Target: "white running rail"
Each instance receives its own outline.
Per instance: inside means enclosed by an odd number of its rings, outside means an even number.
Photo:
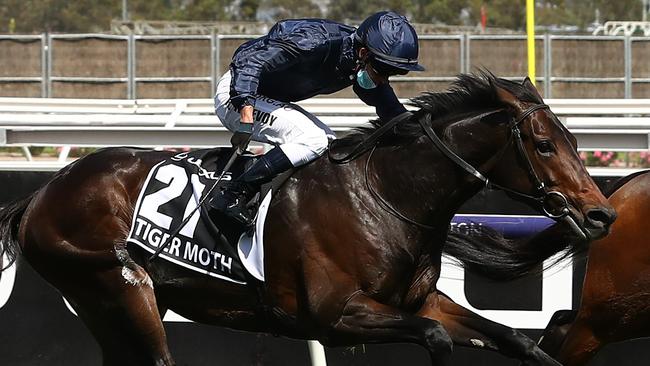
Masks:
[[[147,99],[125,100],[95,99],[27,98],[0,98],[0,146],[18,146],[27,149],[31,146],[107,146],[124,145],[154,147],[204,147],[229,145],[229,133],[214,114],[212,99]],[[577,138],[581,150],[644,151],[650,149],[650,99],[550,99],[546,102]],[[337,132],[342,132],[361,125],[376,117],[373,107],[367,106],[357,99],[313,98],[297,104],[313,113]]]

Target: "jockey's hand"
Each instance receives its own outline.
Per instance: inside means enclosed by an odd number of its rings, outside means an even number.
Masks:
[[[242,154],[246,150],[251,138],[252,131],[253,127],[253,112],[254,108],[249,105],[244,105],[239,113],[241,118],[240,123],[238,130],[234,134],[231,139],[231,143],[233,147],[238,150],[238,154]]]
[[[241,123],[247,123],[252,124],[254,120],[253,117],[253,113],[254,109],[253,106],[245,104],[241,109],[240,112],[240,117]]]
[[[231,138],[231,143],[234,149],[236,149],[238,154],[242,154],[246,150],[251,139],[252,134],[250,132],[240,131],[236,131]]]

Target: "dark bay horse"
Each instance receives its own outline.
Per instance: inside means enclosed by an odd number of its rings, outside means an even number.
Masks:
[[[610,343],[650,336],[650,240],[647,223],[650,216],[650,171],[642,171],[621,179],[611,190],[609,201],[615,208],[619,215],[608,236],[592,243],[589,247],[587,268],[583,286],[580,307],[575,311],[560,311],[555,314],[545,332],[540,344],[543,349],[567,366],[586,365],[600,349]]]
[[[544,212],[570,222],[580,235],[597,239],[606,234],[616,215],[583,166],[576,152],[576,141],[546,106],[529,79],[520,84],[487,75],[462,75],[448,92],[423,95],[412,102],[421,108],[399,124],[385,132],[370,149],[346,164],[336,164],[324,157],[294,173],[272,200],[265,231],[265,283],[245,286],[217,280],[163,261],[147,262],[148,254],[125,245],[137,196],[151,167],[172,153],[123,148],[107,148],[68,165],[31,196],[6,207],[0,215],[0,235],[5,250],[13,260],[20,252],[35,270],[66,297],[101,346],[104,365],[173,365],[161,319],[168,308],[191,320],[243,330],[272,333],[300,339],[316,339],[329,347],[367,343],[410,342],[426,347],[434,365],[446,365],[454,344],[499,351],[528,365],[559,365],[522,334],[465,310],[436,289],[441,263],[441,253],[451,218],[458,207],[485,186],[484,178]],[[361,140],[381,129],[378,124],[342,139],[343,145]],[[516,247],[511,256],[484,266],[507,266],[517,264]],[[431,133],[440,137],[455,157],[444,156]],[[526,257],[527,263],[541,263],[549,251],[539,247],[537,258]]]

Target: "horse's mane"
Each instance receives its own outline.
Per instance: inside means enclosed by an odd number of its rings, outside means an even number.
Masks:
[[[422,136],[423,132],[418,120],[425,114],[431,114],[433,126],[439,126],[456,121],[465,116],[469,116],[483,111],[500,109],[504,107],[504,103],[500,100],[497,94],[497,86],[507,90],[520,100],[535,103],[543,103],[535,91],[531,90],[523,83],[519,83],[497,77],[485,69],[477,73],[469,74],[459,74],[449,89],[443,92],[426,92],[421,95],[410,100],[409,104],[420,108],[414,114],[413,118],[403,122],[383,138],[384,143],[416,138]],[[357,141],[374,132],[388,121],[378,120],[372,120],[370,126],[357,128],[342,140]]]
[[[428,92],[412,99],[410,104],[414,105],[434,116],[436,120],[442,119],[451,120],[457,115],[503,107],[503,103],[497,96],[497,86],[510,92],[522,101],[537,103],[543,103],[534,91],[528,89],[525,85],[497,77],[488,71],[483,70],[475,74],[460,74],[448,90],[444,92],[434,93]]]

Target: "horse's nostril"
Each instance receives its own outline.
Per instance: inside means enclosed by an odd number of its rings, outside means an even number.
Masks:
[[[594,222],[598,222],[607,225],[613,223],[616,217],[616,213],[614,211],[601,209],[592,209],[587,212],[587,217],[590,221]]]

